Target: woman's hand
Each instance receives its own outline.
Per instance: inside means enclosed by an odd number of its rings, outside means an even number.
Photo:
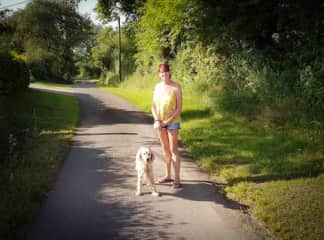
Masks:
[[[161,128],[167,126],[167,125],[166,121],[156,120],[155,121],[153,127],[154,129]]]
[[[166,121],[160,121],[160,127],[164,127],[168,125],[167,124]]]
[[[161,121],[155,120],[154,123],[153,128],[156,129],[161,128]]]

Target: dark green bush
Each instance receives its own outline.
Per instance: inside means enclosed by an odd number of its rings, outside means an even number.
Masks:
[[[0,95],[9,95],[15,92],[23,90],[28,88],[29,82],[29,69],[25,61],[9,53],[0,53]]]

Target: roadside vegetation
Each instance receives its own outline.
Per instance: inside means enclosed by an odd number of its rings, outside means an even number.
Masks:
[[[0,239],[10,239],[14,237],[18,230],[32,222],[38,212],[41,201],[45,199],[47,192],[52,185],[59,167],[70,145],[70,140],[72,136],[79,117],[79,109],[77,101],[75,97],[29,89],[18,97],[12,96],[1,103],[0,114],[1,141],[0,182],[0,189],[1,193],[0,204]],[[8,132],[8,138],[2,139],[6,134]]]
[[[47,82],[46,86],[52,86],[63,89],[71,88],[72,77],[78,74],[77,59],[81,57],[84,49],[91,38],[95,28],[88,17],[81,16],[77,11],[78,1],[53,1],[33,0],[28,2],[25,8],[13,11],[6,8],[7,4],[0,3],[0,193],[0,239],[15,239],[22,228],[31,223],[38,212],[40,203],[44,200],[60,165],[69,146],[71,138],[79,117],[79,109],[76,97],[34,90],[29,88],[30,81],[45,85],[39,81]]]
[[[72,88],[72,84],[66,84],[51,82],[34,81],[29,85],[32,86],[36,86],[52,88],[56,88],[64,90],[64,89],[69,90],[73,89]]]

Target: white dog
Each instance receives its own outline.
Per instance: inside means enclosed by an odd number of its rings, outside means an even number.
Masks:
[[[144,180],[148,181],[148,185],[151,187],[153,196],[159,196],[159,194],[156,189],[154,182],[153,169],[153,165],[154,155],[150,148],[146,147],[140,147],[136,155],[136,160],[135,162],[137,174],[137,188],[136,195],[141,195],[142,193],[142,181]]]

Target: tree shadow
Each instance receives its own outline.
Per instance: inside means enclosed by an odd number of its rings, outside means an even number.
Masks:
[[[261,183],[270,181],[285,180],[290,180],[300,178],[316,177],[322,174],[324,172],[321,168],[324,163],[324,159],[316,159],[314,160],[309,160],[307,164],[308,165],[310,165],[305,168],[309,171],[299,170],[300,169],[292,170],[288,171],[283,174],[268,174],[251,176],[241,177],[235,177],[230,179],[228,183],[231,185],[241,182],[248,182]],[[297,167],[302,168],[302,165]]]
[[[179,189],[175,189],[175,193],[164,192],[160,192],[162,196],[174,196],[188,200],[193,201],[203,201],[212,202],[218,205],[221,205],[228,209],[241,210],[247,210],[248,206],[234,201],[230,199],[226,198],[225,194],[222,193],[222,189],[213,182],[212,181],[192,180],[187,180],[183,179],[185,180],[181,180],[181,186]],[[164,184],[157,184],[160,185],[166,185]],[[170,185],[171,188],[171,184]]]
[[[198,119],[210,116],[211,113],[209,109],[204,109],[202,110],[184,110],[181,114],[181,118],[185,121],[193,120],[194,119]]]
[[[30,239],[34,240],[41,239],[126,239],[171,239],[175,236],[169,231],[169,227],[175,225],[184,225],[184,222],[174,222],[171,215],[166,212],[156,211],[151,196],[144,197],[140,199],[135,199],[135,180],[136,176],[133,166],[133,159],[125,154],[115,158],[114,148],[90,148],[86,146],[93,145],[92,141],[75,141],[71,151],[62,168],[55,185],[42,207],[36,222],[32,225],[21,230],[15,230],[16,239]],[[122,152],[126,153],[127,146],[119,146],[126,149]]]
[[[74,135],[79,136],[88,136],[99,135],[97,136],[102,135],[138,135],[138,133],[134,133],[122,132],[115,132],[117,133],[113,132],[115,133],[77,133]]]

